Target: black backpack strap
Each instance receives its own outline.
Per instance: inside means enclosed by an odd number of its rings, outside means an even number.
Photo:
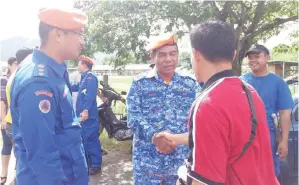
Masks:
[[[246,94],[248,101],[251,113],[251,119],[250,117],[251,125],[250,137],[248,141],[244,146],[241,153],[237,159],[236,158],[235,162],[241,158],[247,150],[252,143],[256,136],[257,120],[256,110],[254,106],[253,100],[250,89],[249,89],[243,81],[241,81],[242,83],[242,87]]]

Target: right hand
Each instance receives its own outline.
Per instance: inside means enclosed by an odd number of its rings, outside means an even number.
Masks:
[[[175,142],[171,141],[169,137],[171,133],[165,131],[163,132],[158,133],[153,136],[153,142],[156,146],[157,151],[161,153],[166,154],[171,152],[175,149],[176,145]]]
[[[1,129],[4,130],[6,129],[6,124],[8,124],[4,121],[2,121],[1,124]]]

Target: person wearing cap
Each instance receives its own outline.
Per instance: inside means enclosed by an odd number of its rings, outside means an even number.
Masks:
[[[290,125],[290,119],[291,109],[294,103],[288,86],[283,79],[276,75],[267,71],[267,63],[270,58],[270,54],[268,49],[264,45],[254,44],[249,50],[246,55],[251,72],[247,73],[240,77],[240,78],[253,86],[257,91],[264,103],[266,111],[267,117],[268,126],[270,130],[272,152],[274,163],[276,176],[280,176],[280,159],[286,159],[288,152],[288,140]],[[272,117],[273,113],[275,118],[279,115],[280,119],[281,135],[281,139],[277,143],[276,133],[277,129],[275,125],[275,121]]]
[[[188,76],[184,76],[175,72],[178,62],[178,57],[179,53],[177,44],[173,34],[160,35],[156,40],[153,40],[149,48],[152,61],[156,66],[149,71],[134,77],[127,98],[128,127],[132,129],[134,133],[133,148],[134,185],[156,185],[160,184],[167,185],[171,185],[175,184],[177,177],[177,171],[179,166],[183,164],[183,161],[189,153],[188,147],[182,146],[174,148],[172,143],[164,139],[156,138],[156,134],[162,131],[167,131],[175,133],[183,133],[187,131],[186,123],[188,115],[188,111],[197,93],[200,89],[199,85],[196,80]],[[166,154],[156,150],[158,145]]]
[[[194,102],[190,110],[190,116],[188,121],[189,129],[189,133],[181,134],[174,134],[165,132],[158,134],[177,144],[177,145],[188,144],[192,152],[185,164],[186,168],[180,167],[178,173],[181,181],[187,181],[187,185],[276,185],[280,185],[275,175],[271,151],[270,138],[268,134],[268,130],[265,111],[263,103],[258,94],[253,87],[246,83],[241,81],[232,69],[232,65],[236,52],[236,36],[234,28],[225,22],[214,20],[209,20],[195,26],[190,33],[190,39],[192,50],[192,67],[197,80],[204,83],[201,93]]]
[[[10,108],[13,122],[13,137],[15,144],[14,149],[17,160],[16,175],[17,184],[28,185],[63,185],[67,184],[78,185],[88,185],[88,170],[82,138],[82,132],[80,124],[73,109],[69,78],[66,68],[65,60],[76,60],[80,54],[84,44],[82,33],[83,29],[87,22],[87,15],[76,9],[71,9],[45,8],[40,10],[38,15],[40,20],[39,29],[39,33],[41,44],[39,50],[34,50],[32,55],[26,58],[18,68],[11,86],[11,104]]]
[[[98,89],[98,80],[96,75],[91,72],[94,62],[91,58],[83,56],[79,56],[78,70],[81,74],[81,78],[76,104],[76,112],[81,121],[82,130],[83,130],[84,145],[87,157],[89,168],[89,174],[94,175],[97,173],[101,172],[102,158],[101,147],[99,139],[99,125],[97,104],[96,100]]]

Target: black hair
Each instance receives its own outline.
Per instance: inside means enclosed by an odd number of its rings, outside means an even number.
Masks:
[[[25,48],[21,48],[23,49],[19,49],[16,53],[16,59],[18,63],[20,63],[29,55],[33,53],[33,49]]]
[[[17,62],[17,61],[16,57],[10,57],[7,61],[8,65],[12,65],[12,64]],[[8,68],[6,75],[9,76],[11,73],[10,69]]]
[[[190,34],[191,46],[198,51],[208,60],[212,62],[216,62],[224,59],[230,61],[232,61],[234,57],[234,53],[236,49],[236,38],[234,29],[228,24],[224,22],[216,20],[210,20],[197,25],[192,29]]]
[[[39,25],[39,36],[41,41],[41,45],[44,45],[48,40],[48,36],[49,32],[53,30],[55,28],[43,22],[40,22]]]
[[[10,66],[11,65],[17,61],[16,57],[10,57],[7,62]]]

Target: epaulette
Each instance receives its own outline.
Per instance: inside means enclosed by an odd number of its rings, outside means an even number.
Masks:
[[[34,67],[33,75],[35,76],[44,77],[48,77],[48,72],[47,67],[43,64],[36,64]]]
[[[89,71],[86,76],[87,81],[88,80],[92,80],[90,79],[96,78],[97,80],[97,78],[96,74],[90,71]]]
[[[155,70],[152,69],[152,70],[147,71],[139,74],[133,77],[134,82],[135,81],[138,81],[145,78],[151,78],[155,76]]]

